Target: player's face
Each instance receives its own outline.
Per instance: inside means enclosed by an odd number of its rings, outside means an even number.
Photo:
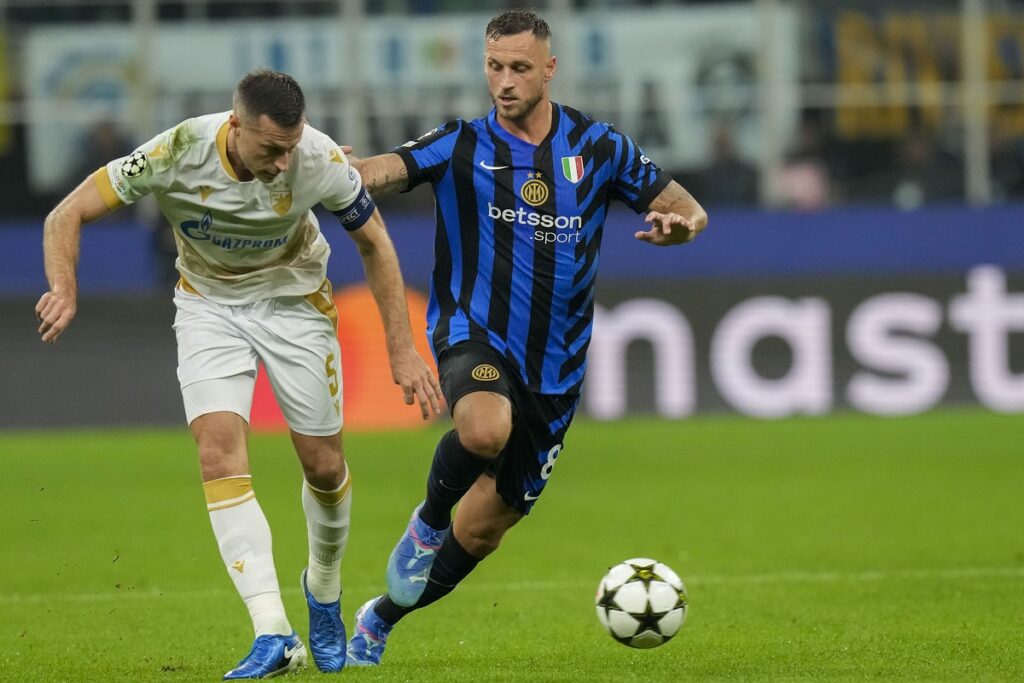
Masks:
[[[547,84],[554,75],[556,60],[550,53],[548,40],[539,40],[528,31],[519,34],[503,36],[495,40],[486,40],[485,68],[490,94],[499,116],[512,121],[520,121],[529,116],[541,101],[547,99]]]
[[[278,174],[287,170],[291,161],[291,156],[301,140],[304,122],[292,128],[281,127],[264,114],[254,120],[250,117],[232,117],[232,122],[237,121],[235,132],[236,151],[241,161],[254,177],[264,183],[271,183]]]

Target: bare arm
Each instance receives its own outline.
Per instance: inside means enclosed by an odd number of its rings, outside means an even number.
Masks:
[[[39,331],[42,341],[52,343],[56,342],[60,334],[69,326],[77,311],[77,276],[76,272],[80,251],[80,233],[83,225],[106,215],[112,211],[105,202],[94,179],[90,175],[51,211],[44,222],[43,242],[45,271],[49,284],[49,291],[43,294],[35,309],[40,322]]]
[[[671,181],[651,202],[645,221],[651,224],[651,229],[647,231],[638,231],[634,236],[639,240],[658,246],[668,246],[686,243],[693,240],[706,227],[708,220],[707,213],[688,191],[675,181]]]
[[[405,163],[397,153],[388,153],[363,159],[348,155],[348,159],[360,174],[367,190],[375,197],[407,189],[408,185],[408,172]]]
[[[441,393],[437,380],[432,371],[415,350],[405,296],[404,285],[396,253],[379,212],[375,210],[371,218],[359,229],[348,233],[357,246],[365,269],[367,283],[376,301],[385,330],[386,342],[395,382],[402,387],[405,402],[410,405],[418,398],[423,418],[428,420],[431,409],[435,414],[440,413]]]

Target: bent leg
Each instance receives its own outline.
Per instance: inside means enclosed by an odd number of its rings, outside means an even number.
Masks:
[[[291,437],[304,471],[304,481],[301,494],[302,506],[306,517],[309,552],[306,587],[318,602],[326,604],[338,601],[341,593],[340,567],[349,532],[351,507],[351,481],[344,458],[341,432],[330,436],[309,436],[292,431]]]
[[[443,436],[437,445],[428,478],[426,497],[418,516],[433,529],[440,530],[447,529],[451,522],[451,509],[474,484],[481,473],[497,456],[508,442],[512,427],[512,410],[510,400],[503,395],[490,392],[472,392],[459,399],[453,409],[454,429]]]
[[[524,517],[522,513],[507,505],[498,492],[495,477],[482,474],[463,498],[456,512],[453,528],[454,535],[460,545],[471,555],[480,561],[496,550],[506,532]]]
[[[457,400],[453,412],[456,428],[443,436],[436,450],[429,473],[425,500],[413,513],[407,528],[389,557],[386,573],[389,597],[396,604],[408,607],[415,605],[423,593],[437,553],[449,534],[452,506],[459,501],[504,447],[511,431],[511,403],[505,396],[496,393],[480,391],[469,393]]]
[[[340,431],[327,437],[302,434],[293,430],[291,437],[304,471],[301,499],[307,526],[308,556],[307,567],[300,577],[309,612],[309,642],[314,661],[322,672],[338,672],[344,669],[346,638],[340,603],[342,590],[340,568],[349,532],[351,505],[351,481],[344,459]]]
[[[374,605],[374,612],[387,623],[392,625],[410,612],[427,606],[447,595],[488,555],[497,549],[506,532],[523,518],[522,513],[508,506],[497,491],[494,477],[485,474],[480,476],[463,498],[456,512],[453,529],[438,551],[423,592],[417,602],[412,607],[403,607],[394,603],[387,594]]]
[[[226,569],[250,614],[256,635],[291,634],[292,630],[285,614],[273,561],[271,532],[265,516],[255,497],[249,472],[246,445],[248,426],[241,416],[233,412],[220,411],[202,415],[193,420],[190,426],[198,448],[204,489],[212,528]]]

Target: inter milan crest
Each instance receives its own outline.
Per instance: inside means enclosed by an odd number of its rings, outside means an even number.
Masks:
[[[520,197],[527,203],[532,206],[541,206],[547,201],[549,193],[548,187],[540,178],[541,174],[539,171],[535,174],[532,172],[528,174],[529,179],[520,187]]]
[[[270,197],[273,208],[278,215],[283,216],[288,213],[292,205],[292,194],[290,190],[271,190]]]
[[[499,371],[493,366],[489,364],[480,364],[473,369],[471,373],[472,378],[478,381],[492,381],[497,380],[500,376]]]

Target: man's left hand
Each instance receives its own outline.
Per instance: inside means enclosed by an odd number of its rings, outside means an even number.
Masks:
[[[695,237],[697,231],[692,220],[675,213],[663,213],[652,211],[646,215],[645,222],[651,224],[651,228],[646,231],[638,231],[634,234],[636,239],[657,246],[669,246],[687,243]]]
[[[392,354],[391,361],[393,378],[396,384],[401,386],[405,403],[411,405],[418,400],[424,421],[430,418],[432,414],[441,414],[440,406],[443,401],[442,394],[437,379],[431,369],[416,351],[411,348]]]

